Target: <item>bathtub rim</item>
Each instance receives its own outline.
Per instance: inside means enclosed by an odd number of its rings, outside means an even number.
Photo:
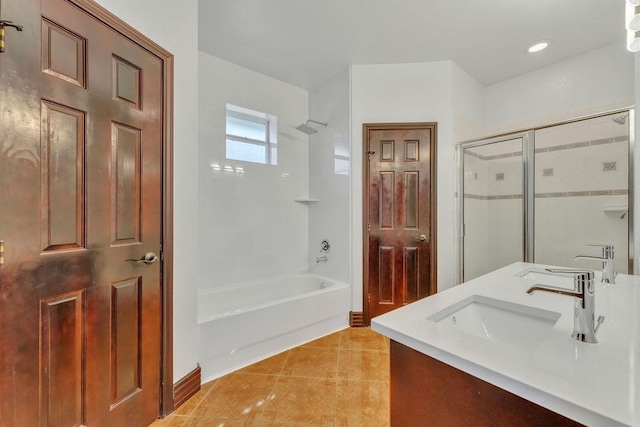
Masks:
[[[329,282],[332,284],[326,288],[317,289],[309,292],[305,292],[274,300],[263,303],[251,305],[243,308],[210,315],[205,318],[201,318],[200,313],[200,307],[198,303],[198,325],[250,311],[256,310],[278,304],[293,301],[323,293],[335,291],[346,288],[351,288],[348,283],[343,282],[313,273],[302,273],[282,276],[239,284],[225,286],[220,288],[198,291],[198,299],[207,295],[259,285],[267,283],[293,279],[301,277],[309,277]]]

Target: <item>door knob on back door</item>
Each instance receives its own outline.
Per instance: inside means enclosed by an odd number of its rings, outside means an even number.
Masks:
[[[154,252],[148,252],[140,259],[129,259],[125,260],[128,261],[137,263],[142,264],[151,264],[157,261],[158,257]]]
[[[423,234],[418,237],[414,239],[417,241],[425,241],[427,238],[428,237],[424,234]]]

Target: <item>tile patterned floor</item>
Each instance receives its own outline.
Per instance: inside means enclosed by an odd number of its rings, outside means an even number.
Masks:
[[[389,344],[387,339],[367,328],[349,328],[289,350],[203,385],[200,391],[169,417],[155,422],[150,427],[165,427],[201,426],[214,427],[253,426],[363,426],[372,427],[389,425]]]

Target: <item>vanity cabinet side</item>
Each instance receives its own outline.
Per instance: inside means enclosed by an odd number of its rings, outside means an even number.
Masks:
[[[583,425],[459,370],[397,342],[391,339],[390,356],[391,365],[390,370],[391,377],[390,414],[392,427],[415,426],[537,426],[579,426]]]

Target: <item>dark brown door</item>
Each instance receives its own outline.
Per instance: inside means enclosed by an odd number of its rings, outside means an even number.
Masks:
[[[435,148],[436,124],[390,124],[386,125],[365,125],[365,187],[365,299],[365,316],[367,320],[432,294],[436,291],[435,272]]]
[[[24,32],[7,31],[6,52],[0,55],[0,238],[4,241],[4,263],[0,269],[0,426],[144,426],[156,419],[159,412],[160,375],[162,178],[163,80],[162,61],[67,0],[2,0],[2,18],[24,25]],[[155,262],[149,254],[149,264],[133,262],[151,251],[159,257]]]

